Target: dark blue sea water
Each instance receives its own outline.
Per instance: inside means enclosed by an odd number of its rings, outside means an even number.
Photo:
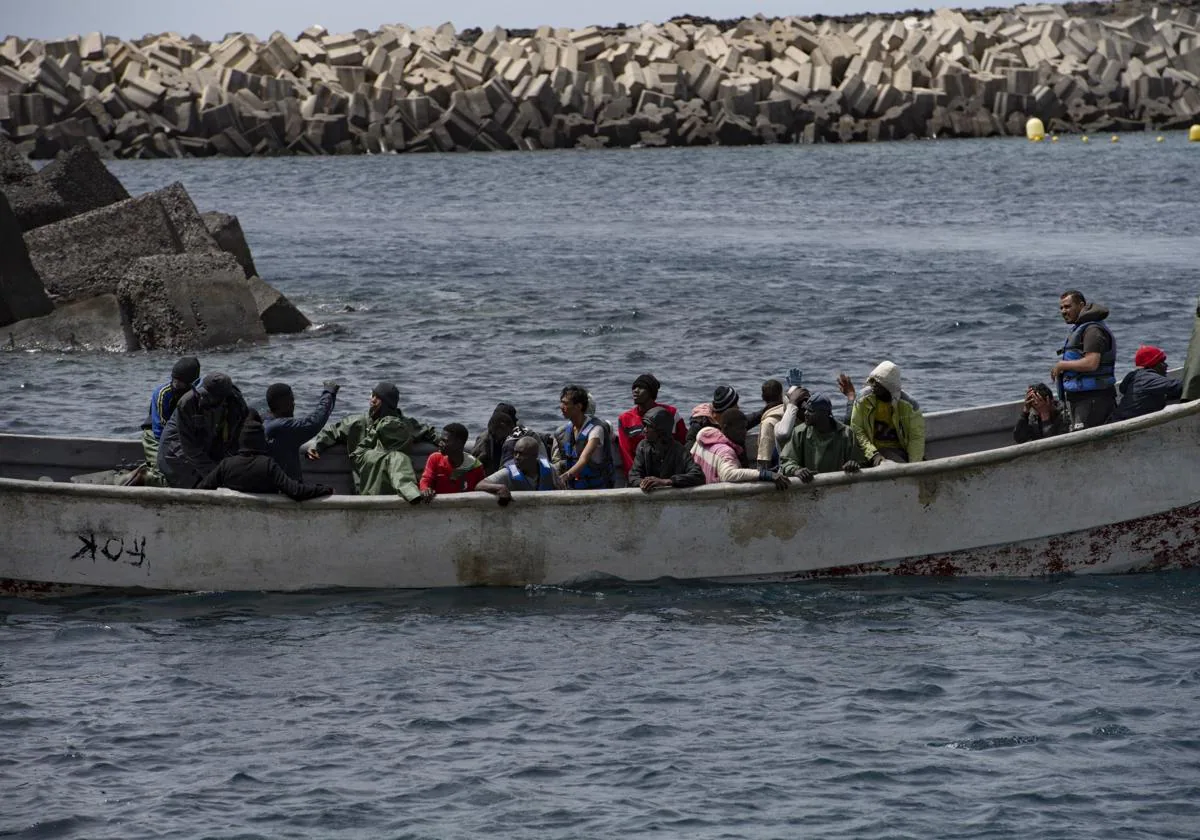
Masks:
[[[0,600],[0,837],[43,838],[799,838],[1194,838],[1200,836],[1200,573],[1101,579],[1012,582],[870,581],[748,588],[646,587],[587,593],[558,590],[182,596],[33,603]],[[343,408],[360,409],[376,379],[395,378],[409,413],[436,423],[458,420],[479,431],[496,401],[509,398],[535,426],[551,423],[563,382],[585,383],[610,418],[627,404],[631,379],[649,369],[664,382],[663,398],[689,407],[729,380],[754,402],[760,380],[799,364],[813,387],[831,389],[840,369],[859,380],[883,357],[902,365],[907,389],[931,409],[1013,399],[1049,368],[1064,330],[1055,310],[1059,291],[1072,286],[1111,306],[1124,367],[1140,342],[1156,342],[1180,360],[1191,328],[1200,240],[1195,204],[1200,148],[1175,135],[1098,142],[959,141],[882,145],[291,160],[114,163],[132,193],[182,179],[200,206],[239,214],[261,272],[313,316],[320,329],[262,347],[203,353],[205,370],[227,369],[252,398],[280,378],[313,395],[325,377],[344,380]],[[0,430],[103,435],[135,433],[151,386],[168,375],[170,355],[0,354]]]
[[[1195,572],[1109,579],[995,583],[899,581],[712,589],[660,587],[587,594],[554,590],[246,596],[201,595],[34,606],[0,601],[0,836],[96,838],[794,838],[1195,838],[1200,824],[1200,618],[1200,577]]]

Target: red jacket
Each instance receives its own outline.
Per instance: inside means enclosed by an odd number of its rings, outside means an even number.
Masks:
[[[643,415],[648,409],[642,409],[636,405],[619,416],[617,435],[625,472],[632,467],[637,446],[644,437]],[[687,439],[687,426],[673,405],[654,403],[651,407],[663,408],[675,417],[674,438],[681,443],[685,443]]]
[[[468,453],[464,453],[464,461],[462,466],[456,470],[451,464],[447,456],[439,451],[428,456],[419,484],[420,490],[433,489],[439,494],[451,494],[473,491],[478,483],[485,478],[484,466],[478,459]]]

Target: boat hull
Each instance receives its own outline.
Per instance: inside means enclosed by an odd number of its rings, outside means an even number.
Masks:
[[[829,475],[782,492],[769,485],[719,485],[647,495],[635,490],[519,494],[507,509],[482,493],[439,497],[433,504],[413,507],[397,499],[335,497],[299,504],[280,498],[217,492],[93,486],[0,479],[0,577],[9,587],[37,585],[155,590],[287,591],[332,588],[415,588],[578,583],[585,580],[780,580],[884,574],[1020,577],[1070,573],[1115,573],[1191,566],[1200,559],[1200,469],[1200,404],[1188,404],[1135,420],[1044,441],[907,465],[879,467],[856,476]]]

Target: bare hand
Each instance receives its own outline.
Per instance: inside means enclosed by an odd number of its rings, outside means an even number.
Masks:
[[[1031,408],[1036,411],[1042,421],[1049,421],[1051,417],[1051,410],[1052,408],[1050,400],[1043,395],[1034,393],[1029,401]]]
[[[860,472],[861,466],[856,460],[848,460],[842,467],[843,471],[848,474],[852,474]]]
[[[798,477],[802,483],[807,484],[812,482],[815,478],[815,474],[810,468],[801,468]]]
[[[655,489],[667,488],[673,486],[670,480],[656,477],[645,477],[639,484],[639,488],[644,492],[648,493]]]
[[[509,488],[502,486],[496,493],[499,505],[502,507],[507,506],[512,500],[512,494]]]
[[[306,449],[305,455],[307,459],[313,461],[320,460],[320,455],[318,450],[314,448]]]
[[[872,466],[878,466],[882,464],[885,460],[882,454],[877,452],[871,459]]]
[[[837,383],[839,390],[847,400],[852,401],[856,400],[856,390],[850,378],[845,373],[839,373]]]
[[[1062,371],[1061,366],[1060,368],[1061,363],[1057,363],[1050,369],[1050,379],[1053,381],[1057,381],[1058,375]]]
[[[781,473],[776,472],[773,481],[777,489],[782,490],[787,490],[791,486],[789,477]]]
[[[421,496],[423,501],[427,503],[432,501],[437,495],[436,490],[429,488],[421,491]]]
[[[811,395],[808,389],[801,387],[788,398],[791,404],[798,407],[808,400]]]

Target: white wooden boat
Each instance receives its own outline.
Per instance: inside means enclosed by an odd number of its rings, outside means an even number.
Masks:
[[[0,594],[60,594],[95,588],[189,591],[283,591],[341,587],[402,588],[576,584],[586,580],[652,581],[663,578],[750,582],[882,574],[1020,577],[1075,573],[1122,573],[1192,566],[1200,561],[1200,401],[1134,420],[1019,446],[1010,445],[1019,402],[928,415],[929,458],[921,464],[881,466],[854,476],[830,474],[782,493],[769,485],[719,485],[644,494],[635,489],[519,494],[506,509],[485,493],[446,496],[416,508],[392,498],[339,496],[298,504],[280,497],[75,484],[65,478],[140,458],[136,442],[0,435]],[[345,458],[327,457],[309,468],[310,479],[347,486]]]

